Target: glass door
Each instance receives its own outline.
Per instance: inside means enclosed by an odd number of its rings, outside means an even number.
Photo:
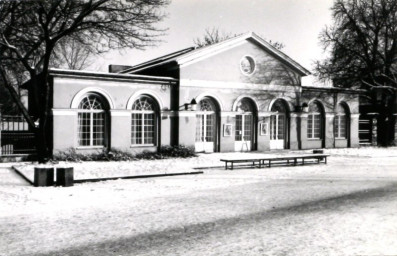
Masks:
[[[251,113],[248,114],[236,115],[235,142],[235,151],[251,151],[252,147],[252,135],[253,121],[253,117]]]

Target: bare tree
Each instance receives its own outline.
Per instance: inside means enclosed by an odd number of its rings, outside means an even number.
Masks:
[[[193,41],[197,48],[199,48],[213,44],[223,41],[236,36],[241,35],[239,34],[234,34],[222,32],[218,28],[214,27],[210,28],[206,28],[204,34],[202,38],[198,37],[194,39],[193,40]]]
[[[60,68],[76,70],[82,70],[90,66],[94,62],[93,57],[95,54],[95,49],[93,49],[92,45],[86,45],[72,38],[68,37],[61,40],[59,42],[55,47],[52,57],[50,61],[50,66],[56,68]]]
[[[197,48],[199,48],[217,43],[224,41],[231,38],[236,37],[242,34],[243,33],[234,34],[230,33],[226,33],[219,30],[219,28],[214,27],[212,28],[206,28],[204,33],[202,37],[198,37],[194,39],[193,40],[193,41]],[[281,43],[276,41],[274,42],[271,40],[269,40],[269,43],[274,47],[279,50],[283,49],[285,45]]]
[[[316,62],[316,70],[321,80],[333,80],[334,86],[352,88],[361,88],[366,89],[379,113],[378,122],[380,143],[384,145],[390,142],[393,136],[393,110],[395,102],[397,83],[397,0],[336,0],[332,8],[334,24],[324,29],[320,36],[324,48],[330,51],[330,56],[324,60]]]
[[[106,52],[112,49],[131,48],[143,49],[156,44],[160,41],[159,37],[166,31],[155,27],[165,16],[161,9],[169,4],[169,0],[55,0],[51,1],[37,0],[0,1],[0,76],[2,83],[9,91],[14,101],[22,112],[27,121],[36,134],[36,144],[40,162],[46,161],[49,154],[48,135],[49,124],[47,123],[50,107],[50,88],[48,82],[50,61],[54,50],[59,41],[67,37],[71,37],[86,45],[91,45],[96,53]],[[22,103],[12,83],[12,68],[16,66],[25,71],[29,80],[28,87],[33,95],[31,104],[35,106],[29,113]],[[36,118],[39,126],[35,125]]]

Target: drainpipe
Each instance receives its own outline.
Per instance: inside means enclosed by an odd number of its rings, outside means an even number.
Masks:
[[[1,140],[2,126],[2,104],[0,104],[0,158],[2,155],[2,148],[1,144],[2,138]]]

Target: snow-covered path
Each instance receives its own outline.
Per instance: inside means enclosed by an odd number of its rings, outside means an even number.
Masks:
[[[213,169],[205,171],[205,175],[160,178],[143,180],[122,180],[94,183],[80,184],[70,188],[35,188],[16,182],[0,183],[0,255],[298,255],[397,255],[397,157],[373,154],[373,157],[343,156],[331,157],[328,165],[319,165],[226,171]],[[0,169],[0,176],[5,178],[6,169]]]

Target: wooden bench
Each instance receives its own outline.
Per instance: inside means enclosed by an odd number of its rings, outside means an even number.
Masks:
[[[252,168],[257,166],[260,168],[263,166],[271,167],[272,163],[285,164],[290,164],[290,161],[292,161],[293,165],[301,164],[304,165],[306,160],[316,160],[317,163],[323,162],[323,163],[327,164],[327,157],[331,155],[327,154],[306,154],[304,155],[296,155],[290,156],[292,155],[278,156],[270,156],[258,158],[231,159],[220,159],[220,161],[225,162],[225,170],[229,169],[233,171],[234,164],[245,163],[250,163]]]

